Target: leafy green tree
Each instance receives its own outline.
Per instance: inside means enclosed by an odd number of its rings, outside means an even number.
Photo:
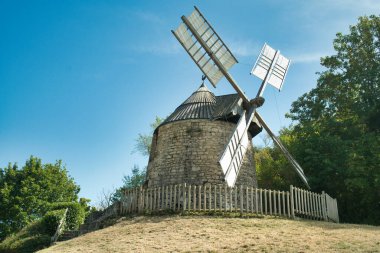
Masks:
[[[134,148],[134,152],[138,152],[144,156],[149,156],[151,148],[152,138],[154,130],[164,121],[164,119],[157,116],[156,116],[155,120],[151,125],[150,123],[151,130],[150,134],[143,134],[139,133],[138,136],[137,140],[136,138],[136,143]]]
[[[255,161],[258,184],[260,188],[272,189],[285,190],[289,190],[289,185],[293,185],[303,187],[303,182],[299,178],[291,164],[288,161],[281,150],[277,146],[269,145],[268,137],[265,141],[264,139],[265,147],[255,147],[254,157]],[[285,128],[280,131],[280,136],[281,141],[292,154],[293,152],[293,144],[294,140],[292,136],[288,134],[292,131],[288,128]]]
[[[338,198],[341,217],[343,221],[380,224],[380,127],[380,16],[372,16],[368,17],[360,17],[358,24],[351,26],[349,34],[338,33],[334,43],[336,54],[321,59],[321,64],[327,69],[320,74],[316,88],[305,94],[292,104],[292,108],[288,116],[297,123],[291,131],[287,133],[293,139],[292,150],[310,178],[310,185],[315,190],[325,190]]]
[[[117,189],[111,194],[110,198],[110,204],[121,199],[122,193],[125,189],[134,188],[143,185],[146,179],[146,167],[141,170],[138,165],[134,165],[132,169],[132,175],[124,175],[123,180],[123,186]],[[165,119],[156,116],[155,121],[150,124],[151,130],[150,134],[143,134],[139,133],[133,152],[138,152],[144,156],[149,156],[150,153],[153,134],[155,130]],[[108,202],[106,201],[107,197],[103,194],[101,202],[103,203]]]
[[[134,165],[132,169],[132,175],[124,175],[123,180],[123,186],[117,189],[114,194],[112,198],[113,202],[121,199],[122,193],[124,191],[127,189],[130,189],[138,187],[143,185],[146,179],[146,168],[142,170],[141,171],[138,165]]]
[[[8,235],[13,233],[19,230],[29,223],[42,217],[48,204],[54,202],[68,202],[77,201],[80,188],[68,174],[66,169],[62,162],[58,161],[54,164],[42,164],[41,160],[35,157],[31,157],[20,170],[16,164],[9,164],[8,167],[0,170],[0,241]]]
[[[130,176],[124,176],[123,181],[123,187],[126,188],[133,188],[141,186],[145,181],[146,177],[146,169],[140,170],[139,166],[138,165],[134,165],[134,166],[132,169],[132,175]]]

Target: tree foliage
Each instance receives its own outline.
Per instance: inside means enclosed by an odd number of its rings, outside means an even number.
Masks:
[[[59,160],[54,164],[42,164],[41,160],[32,156],[20,170],[16,164],[9,164],[7,168],[0,169],[0,240],[4,239],[6,236],[19,230],[29,223],[42,217],[48,204],[54,202],[70,202],[77,201],[80,188],[68,174],[66,169]]]
[[[143,185],[146,179],[146,171],[147,167],[141,170],[138,165],[134,165],[132,169],[132,175],[124,175],[123,179],[123,185],[117,189],[107,194],[104,190],[100,201],[100,206],[103,210],[114,202],[120,200],[122,196],[122,192],[126,189],[134,188]],[[143,134],[139,133],[133,152],[138,152],[144,156],[149,156],[151,149],[151,145],[154,131],[165,119],[156,116],[154,122],[150,124],[151,130],[149,134]]]
[[[134,166],[132,169],[132,175],[124,176],[123,181],[123,187],[127,189],[131,188],[135,188],[141,186],[145,182],[146,178],[146,169],[142,169],[141,171],[138,165],[134,165]]]
[[[256,147],[255,149],[254,156],[256,167],[257,178],[260,188],[284,190],[284,191],[289,190],[289,185],[291,184],[297,186],[303,187],[303,182],[299,178],[295,171],[282,152],[277,146],[270,146],[267,138],[266,143],[264,147]],[[293,138],[288,133],[290,129],[282,129],[280,132],[280,138],[282,143],[286,146],[288,150],[292,153],[293,143]]]
[[[132,169],[132,174],[130,175],[124,175],[123,180],[123,185],[114,192],[110,199],[112,204],[113,202],[121,199],[122,193],[124,191],[127,189],[130,189],[142,186],[144,183],[146,179],[146,168],[141,170],[140,169],[138,165],[134,165]]]
[[[290,112],[287,116],[293,120],[294,126],[281,133],[281,138],[288,140],[287,144],[290,149],[304,169],[313,190],[318,191],[324,190],[338,199],[341,220],[349,222],[380,224],[380,134],[379,130],[380,120],[380,16],[371,16],[369,17],[360,17],[358,23],[350,28],[349,34],[338,33],[334,43],[335,54],[321,59],[321,63],[326,69],[320,73],[316,87],[293,102]],[[275,171],[275,167],[271,165],[268,170]]]
[[[154,122],[150,124],[151,130],[152,131],[148,134],[143,134],[139,133],[138,136],[137,140],[136,138],[136,143],[134,148],[134,152],[138,152],[144,156],[149,156],[151,148],[152,138],[154,130],[164,121],[164,119],[157,116],[156,117]]]

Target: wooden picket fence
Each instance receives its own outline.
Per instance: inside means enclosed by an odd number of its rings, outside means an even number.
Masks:
[[[128,214],[160,211],[165,210],[180,211],[209,211],[250,213],[258,215],[262,215],[281,216],[295,219],[298,218],[339,222],[337,205],[337,201],[324,192],[320,194],[290,186],[290,191],[280,191],[241,186],[231,188],[226,185],[196,185],[180,184],[153,188],[137,188],[125,190],[120,203],[120,210],[121,215]]]

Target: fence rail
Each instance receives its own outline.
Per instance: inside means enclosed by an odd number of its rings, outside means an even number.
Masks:
[[[57,240],[60,235],[61,235],[64,225],[66,221],[66,217],[68,210],[68,208],[66,208],[64,214],[59,223],[56,230],[54,235],[51,238],[51,244],[54,244]]]
[[[232,212],[250,213],[261,215],[281,216],[291,218],[299,218],[339,222],[337,205],[337,201],[324,192],[320,194],[290,186],[290,191],[281,191],[264,189],[242,186],[231,188],[226,185],[194,185],[181,184],[152,188],[137,188],[125,190],[120,205],[120,214],[142,213],[145,211],[158,211],[162,210],[185,211],[209,211]]]

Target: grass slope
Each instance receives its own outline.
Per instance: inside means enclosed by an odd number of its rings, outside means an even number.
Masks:
[[[65,242],[60,243],[50,248],[39,251],[44,253],[51,252],[191,252],[195,251],[200,252],[380,252],[380,227],[348,224],[337,224],[313,221],[298,221],[274,218],[232,218],[192,216],[163,216],[159,217],[137,217],[129,219],[123,218],[113,226],[84,235]]]

